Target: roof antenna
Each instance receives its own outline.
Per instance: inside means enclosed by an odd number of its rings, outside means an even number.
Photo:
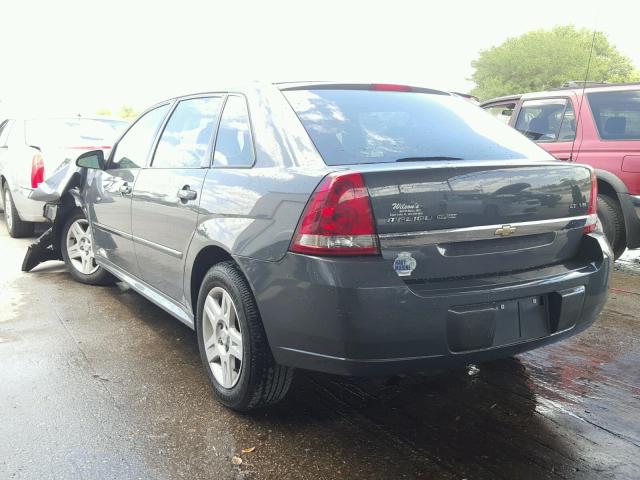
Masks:
[[[575,143],[577,136],[577,130],[579,125],[581,128],[580,119],[582,112],[582,106],[584,98],[586,88],[587,80],[589,77],[590,66],[592,58],[596,34],[597,32],[594,27],[592,38],[590,50],[588,59],[587,68],[585,74],[585,79],[582,88],[582,93],[579,104],[578,113],[576,120],[576,131],[573,138],[571,152],[570,161],[575,161],[580,151],[581,142],[576,153],[575,158],[573,154]]]

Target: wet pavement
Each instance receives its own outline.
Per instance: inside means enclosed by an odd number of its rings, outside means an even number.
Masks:
[[[0,479],[136,479],[410,479],[414,478],[477,479],[640,479],[640,266],[635,255],[626,255],[614,274],[609,302],[595,326],[575,338],[518,357],[482,365],[476,369],[375,379],[353,379],[299,372],[286,402],[272,409],[243,416],[224,409],[213,400],[199,357],[194,333],[134,292],[120,287],[88,287],[73,282],[60,262],[45,264],[29,275],[18,272],[28,240],[11,240],[0,225]],[[231,462],[235,455],[243,459],[240,466]]]

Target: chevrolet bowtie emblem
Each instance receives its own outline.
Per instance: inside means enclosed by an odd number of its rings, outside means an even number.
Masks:
[[[506,237],[511,235],[516,232],[517,228],[510,225],[503,225],[502,227],[496,230],[494,234],[501,237]]]

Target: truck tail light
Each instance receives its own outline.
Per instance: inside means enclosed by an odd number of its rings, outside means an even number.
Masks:
[[[290,248],[291,252],[322,256],[359,255],[378,255],[380,252],[369,195],[361,174],[356,172],[341,172],[330,174],[323,179],[313,193],[305,208],[294,235]]]
[[[32,158],[31,179],[31,188],[37,188],[39,184],[44,181],[44,164],[42,155],[40,153],[36,153]]]
[[[583,230],[585,234],[590,233],[596,231],[597,227],[597,197],[598,193],[597,186],[597,179],[594,171],[592,169],[591,174],[591,188],[587,214],[588,216],[586,225]]]

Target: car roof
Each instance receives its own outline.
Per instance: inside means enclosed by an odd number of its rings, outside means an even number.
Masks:
[[[517,101],[523,96],[520,94],[516,95],[510,95],[499,97],[494,98],[480,103],[480,107],[484,107],[491,104],[496,103],[500,103],[512,101]]]
[[[568,93],[573,93],[580,96],[584,92],[590,93],[612,91],[622,91],[636,89],[640,89],[640,82],[628,83],[606,84],[594,83],[583,86],[574,86],[562,87],[540,91],[533,92],[522,94],[498,97],[482,102],[479,106],[484,107],[494,103],[499,103],[512,100],[516,101],[520,99],[533,99],[542,97],[557,96],[564,96]]]
[[[442,95],[451,95],[451,93],[446,91],[415,85],[400,83],[378,82],[363,82],[359,81],[355,82],[323,81],[299,81],[295,82],[277,82],[273,84],[282,91],[313,89],[338,89],[361,90],[368,90],[377,85],[398,86],[409,87],[412,92],[437,94]]]
[[[374,85],[397,85],[380,82],[348,82],[326,81],[292,81],[274,82],[252,81],[239,83],[214,85],[212,88],[207,90],[173,96],[154,103],[140,113],[143,113],[166,103],[193,97],[231,92],[238,93],[245,93],[256,90],[274,88],[281,91],[312,89],[369,89]],[[415,92],[437,94],[451,96],[450,92],[425,87],[421,86],[402,84],[402,86],[408,86]]]
[[[26,116],[22,115],[0,115],[0,121],[8,120],[17,121],[47,120],[85,120],[106,121],[113,122],[130,123],[126,120],[113,117],[96,115],[92,116],[57,115],[45,115],[41,116],[31,115]]]
[[[580,95],[584,92],[595,93],[595,92],[618,91],[623,91],[633,89],[640,89],[640,83],[621,83],[617,84],[591,85],[581,86],[561,87],[554,89],[550,89],[545,91],[533,92],[521,95],[524,98],[528,98],[544,96],[548,96],[551,94],[563,95],[561,94],[568,92]]]

